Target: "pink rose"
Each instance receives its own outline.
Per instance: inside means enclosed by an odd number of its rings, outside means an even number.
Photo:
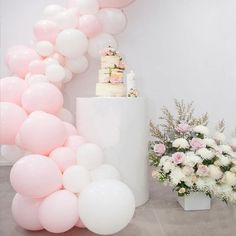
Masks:
[[[172,160],[175,164],[179,165],[178,164],[184,163],[183,162],[185,158],[185,154],[182,152],[177,152],[173,154],[172,156]]]
[[[121,83],[123,81],[122,78],[116,77],[110,77],[110,81],[112,84]]]
[[[181,123],[179,124],[178,124],[176,128],[175,128],[177,132],[181,133],[185,133],[189,131],[190,131],[190,126],[186,123]]]
[[[154,147],[154,152],[159,153],[157,154],[163,155],[165,153],[166,149],[165,145],[160,143],[161,144],[155,144]]]
[[[205,148],[206,146],[206,145],[202,139],[198,138],[193,138],[190,142],[190,144],[193,150],[197,150],[201,148]]]
[[[206,165],[200,164],[199,163],[198,168],[196,174],[200,176],[207,176],[209,171],[208,167]]]

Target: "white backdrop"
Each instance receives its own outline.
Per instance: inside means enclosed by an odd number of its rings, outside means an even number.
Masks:
[[[129,68],[135,70],[141,95],[148,98],[150,118],[155,120],[159,115],[160,107],[164,105],[171,106],[174,98],[182,98],[188,101],[194,101],[198,111],[208,111],[213,123],[224,117],[228,126],[228,132],[236,126],[236,10],[236,0],[231,0],[138,0],[125,9],[128,19],[128,25],[125,31],[117,37],[120,50],[124,56]],[[33,39],[32,28],[35,22],[40,18],[40,14],[45,6],[51,3],[63,4],[65,0],[0,0],[1,28],[1,77],[7,75],[7,70],[4,64],[4,54],[10,46],[21,43],[29,44],[30,40]],[[65,89],[65,106],[74,112],[75,98],[79,96],[94,96],[99,62],[93,60],[88,71],[71,82]]]

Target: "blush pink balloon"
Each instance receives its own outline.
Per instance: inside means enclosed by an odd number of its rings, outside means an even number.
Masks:
[[[12,213],[13,217],[18,225],[27,230],[38,231],[38,230],[42,230],[43,228],[39,220],[39,207],[42,202],[43,199],[35,199],[26,197],[21,195],[17,193],[14,198],[12,204]]]
[[[15,46],[14,46],[8,49],[7,53],[6,54],[6,63],[9,67],[9,61],[10,57],[16,53],[18,51],[20,51],[28,48],[24,45],[17,45]]]
[[[29,71],[29,64],[34,60],[40,59],[40,57],[36,52],[36,51],[30,48],[26,47],[22,47],[15,50],[13,50],[8,53],[7,62],[10,71],[22,78],[24,78]]]
[[[78,132],[76,128],[71,124],[67,122],[62,122],[64,123],[68,138],[69,136],[78,135]]]
[[[98,0],[99,2],[100,7],[103,8],[122,8],[127,6],[136,0]]]
[[[38,21],[34,26],[34,32],[35,38],[39,41],[48,41],[52,43],[55,43],[57,35],[58,34],[60,30],[56,23],[52,21],[46,20],[40,20],[42,21]]]
[[[43,155],[47,155],[56,148],[62,146],[65,142],[67,136],[64,124],[60,119],[53,115],[40,111],[35,111],[27,118],[21,127],[19,131],[19,138],[21,141],[22,145],[25,149],[34,153],[42,154]]]
[[[63,172],[69,167],[76,164],[76,157],[75,152],[71,149],[67,147],[59,147],[52,151],[49,156],[57,165],[62,172]]]
[[[65,146],[70,148],[76,152],[77,152],[78,147],[85,143],[86,143],[85,137],[84,139],[82,136],[74,135],[73,136],[69,136],[66,141],[64,145]]]
[[[101,32],[102,30],[102,26],[101,24],[95,15],[84,15],[79,18],[79,23],[78,28],[88,37],[92,37]]]
[[[61,190],[52,194],[45,199],[42,203],[39,210],[39,218],[41,223],[44,228],[50,232],[55,233],[62,233],[67,231],[72,228],[73,228],[77,221],[78,217],[78,208],[77,197],[72,193],[66,190]]]
[[[0,102],[7,102],[14,103],[20,106],[21,106],[21,98],[23,93],[27,88],[28,86],[26,81],[21,79],[22,78],[14,77],[7,77],[0,80]]]
[[[37,110],[41,110],[50,113],[55,114],[62,108],[63,104],[63,96],[59,89],[55,86],[49,83],[37,83],[32,85],[23,93],[21,101],[22,101],[22,105],[25,110],[30,113]]]
[[[32,74],[45,74],[45,63],[41,60],[36,60],[32,61],[29,65],[29,72]]]
[[[15,163],[12,168],[10,174],[10,180],[13,188],[19,193],[25,196],[35,198],[41,198],[45,197],[54,192],[58,190],[62,187],[62,176],[61,172],[55,163],[46,156],[38,155],[29,155],[22,158]]]
[[[21,126],[26,119],[27,117],[27,113],[19,106],[15,104],[6,102],[0,102],[0,144],[15,144],[15,138]]]
[[[53,59],[57,60],[60,64],[60,65],[64,66],[65,64],[65,57],[58,53],[54,53],[52,56]]]

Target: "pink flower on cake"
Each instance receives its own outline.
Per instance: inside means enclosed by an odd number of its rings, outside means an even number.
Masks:
[[[110,77],[110,81],[112,84],[121,83],[122,83],[122,78],[116,77]]]
[[[163,155],[165,153],[166,149],[165,145],[161,143],[157,144],[155,144],[154,147],[154,152],[155,152],[160,155]]]
[[[177,152],[173,154],[172,156],[172,160],[175,164],[179,165],[178,164],[184,163],[183,162],[185,158],[185,154],[182,152]]]
[[[201,148],[205,148],[206,146],[206,145],[202,139],[198,138],[193,138],[190,142],[190,144],[193,150],[197,150]]]
[[[198,168],[196,174],[200,176],[208,176],[209,170],[209,169],[206,165],[200,164],[199,163]]]
[[[181,133],[185,133],[190,131],[190,126],[186,123],[180,123],[180,125],[179,123],[175,129],[177,132]]]

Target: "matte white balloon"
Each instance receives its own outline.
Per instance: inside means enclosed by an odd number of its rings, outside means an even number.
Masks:
[[[47,82],[45,83],[49,82],[46,76],[42,74],[36,74],[32,75],[26,78],[26,82],[30,85],[32,85],[38,83]]]
[[[55,16],[59,13],[65,9],[61,6],[56,4],[51,4],[44,8],[43,12],[43,16],[45,19],[49,19],[53,20]]]
[[[89,40],[89,45],[88,52],[91,57],[99,59],[100,57],[100,53],[99,55],[100,50],[106,47],[110,46],[114,48],[117,48],[117,43],[115,39],[112,35],[106,33],[102,33]]]
[[[66,64],[65,64],[68,69],[72,72],[76,74],[82,73],[86,71],[88,67],[88,59],[84,56],[74,59],[66,59]]]
[[[69,10],[65,10],[60,12],[56,15],[55,19],[55,23],[56,22],[60,29],[75,28],[77,26],[78,20],[76,14],[75,15],[74,11]]]
[[[88,42],[87,38],[84,33],[79,30],[75,29],[66,29],[58,34],[58,36],[56,40],[56,46],[59,52],[63,55],[69,58],[76,58],[83,55],[87,50],[88,46]]]
[[[116,233],[126,227],[132,218],[134,214],[135,208],[135,200],[133,194],[127,185],[117,180],[102,180],[100,181],[96,181],[87,186],[81,193],[79,197],[79,211],[80,217],[85,226],[91,231],[98,234],[105,235],[112,234]]]
[[[103,151],[98,145],[90,143],[85,143],[78,148],[77,153],[77,163],[81,165],[86,167],[87,169],[91,170],[97,167],[103,163],[104,159],[104,155]]]
[[[49,58],[44,59],[44,62],[46,66],[53,64],[59,64],[59,62],[55,59],[49,57]]]
[[[126,17],[122,10],[113,8],[104,8],[99,11],[97,15],[102,25],[103,29],[103,31],[112,34],[118,34],[122,32],[125,29],[126,25]]]
[[[91,177],[92,181],[102,180],[107,179],[113,179],[120,180],[120,174],[118,170],[113,166],[108,164],[104,164],[91,171]]]
[[[10,162],[13,163],[14,163],[19,159],[25,155],[25,151],[21,149],[15,145],[2,145],[1,148],[1,155],[5,160]]]
[[[74,165],[66,169],[63,175],[63,185],[65,189],[74,193],[80,193],[90,182],[90,175],[88,170],[83,166],[78,165]]]
[[[65,67],[65,72],[66,74],[64,80],[63,78],[63,83],[66,83],[72,80],[73,76],[72,72],[68,69],[66,68]]]
[[[36,49],[37,53],[41,56],[46,57],[50,56],[53,52],[54,51],[54,47],[53,44],[47,41],[41,41],[36,44]]]
[[[46,69],[45,74],[49,81],[52,82],[58,82],[62,81],[65,77],[66,74],[65,71],[64,67],[60,66],[62,65],[57,64],[53,64],[46,67]]]
[[[99,9],[99,4],[97,0],[74,0],[74,4],[76,8],[77,7],[80,14],[84,15],[85,14],[93,14],[97,13],[97,12]]]
[[[64,108],[62,108],[62,110],[61,108],[57,114],[57,117],[64,121],[69,123],[73,123],[74,121],[74,119],[72,113],[68,110]]]

